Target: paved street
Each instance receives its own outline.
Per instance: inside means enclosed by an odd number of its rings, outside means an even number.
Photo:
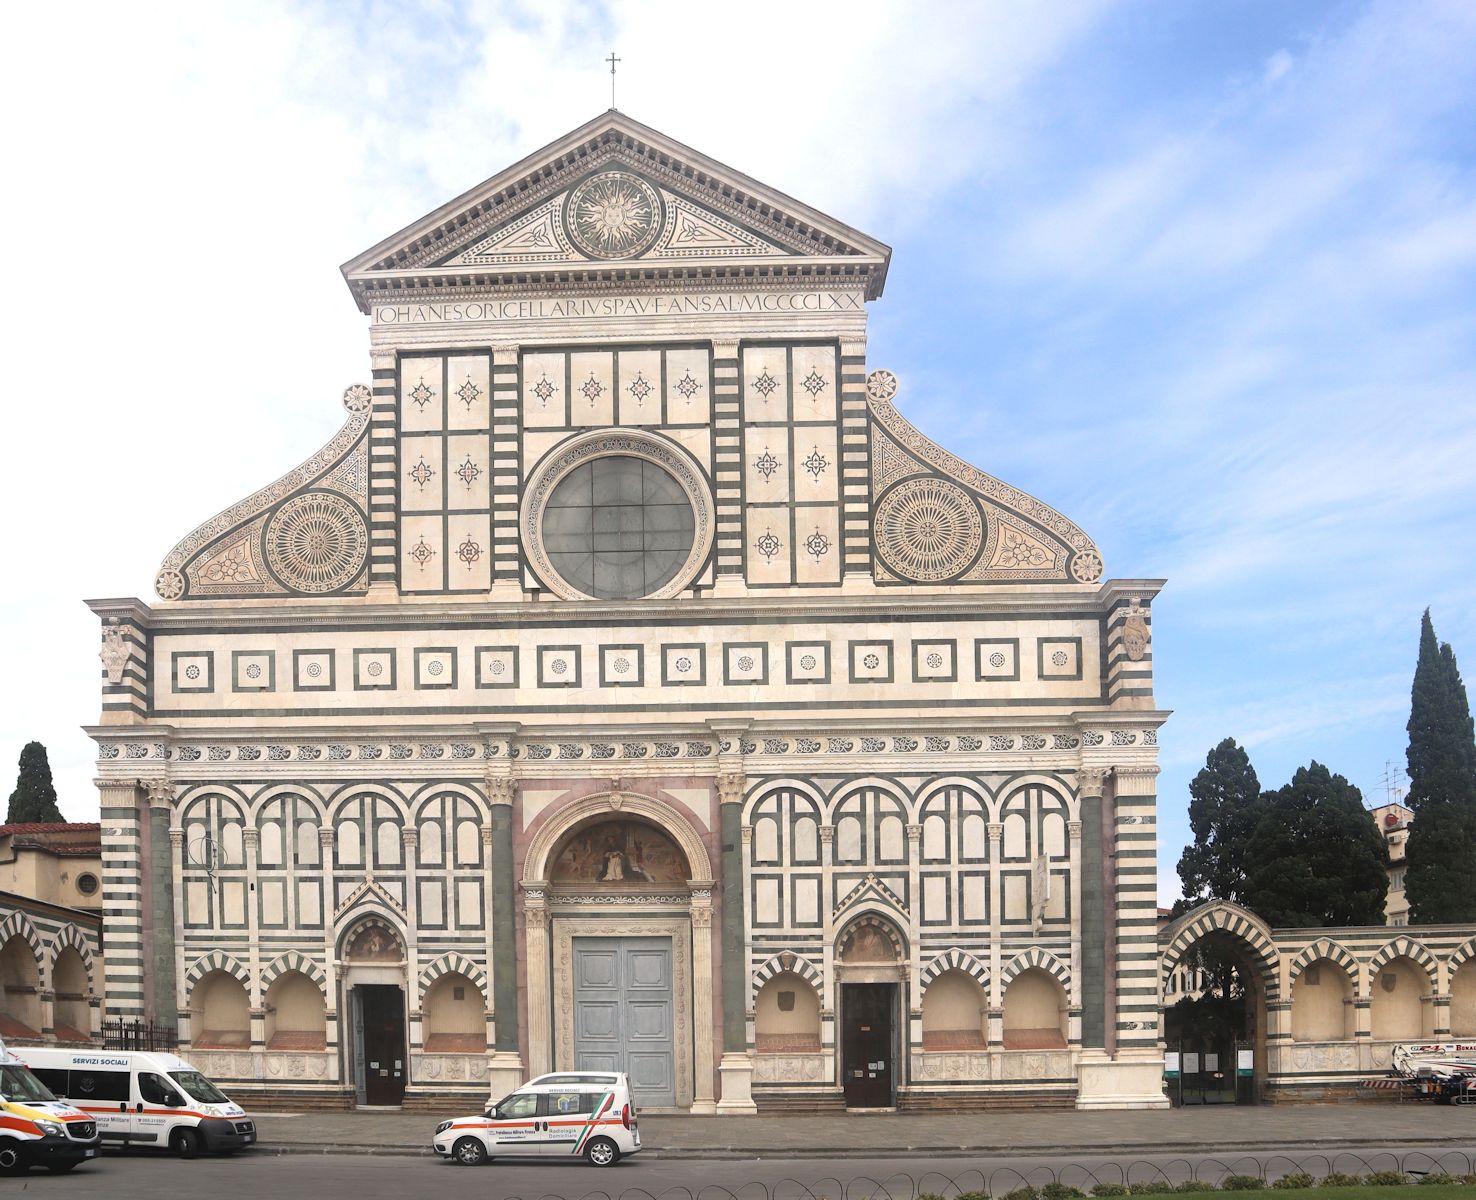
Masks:
[[[418,1158],[357,1155],[277,1155],[261,1152],[188,1162],[153,1153],[114,1154],[62,1177],[40,1172],[6,1184],[7,1194],[54,1198],[107,1196],[111,1200],[150,1200],[186,1192],[219,1200],[260,1200],[265,1196],[311,1196],[318,1200],[395,1200],[433,1194],[440,1200],[491,1200],[599,1197],[608,1200],[738,1200],[913,1200],[926,1191],[947,1197],[971,1189],[1003,1194],[1026,1179],[1039,1185],[1054,1178],[1088,1189],[1093,1183],[1164,1179],[1173,1184],[1193,1176],[1215,1180],[1228,1173],[1264,1173],[1270,1179],[1300,1168],[1315,1174],[1390,1169],[1467,1171],[1476,1153],[1476,1135],[1467,1145],[1414,1150],[1406,1146],[1375,1145],[1358,1151],[1283,1152],[1261,1147],[1259,1153],[1080,1156],[994,1156],[900,1163],[892,1158],[797,1159],[781,1158],[697,1162],[636,1156],[607,1171],[567,1162],[501,1162],[481,1168],[461,1168],[446,1162]]]
[[[861,1150],[878,1156],[927,1157],[1031,1152],[1102,1153],[1282,1147],[1362,1147],[1377,1141],[1409,1145],[1476,1141],[1476,1111],[1411,1103],[1358,1102],[1250,1107],[1195,1107],[1162,1111],[1002,1111],[959,1113],[729,1117],[641,1116],[644,1158],[824,1157]],[[341,1149],[380,1153],[427,1153],[437,1114],[360,1111],[292,1114],[256,1113],[264,1149]]]

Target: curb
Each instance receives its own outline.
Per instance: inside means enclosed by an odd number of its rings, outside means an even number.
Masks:
[[[1084,1158],[1124,1158],[1177,1154],[1196,1157],[1230,1153],[1276,1153],[1359,1150],[1370,1146],[1368,1137],[1272,1142],[1242,1142],[1186,1147],[1183,1142],[1124,1145],[1119,1144],[922,1146],[869,1146],[862,1150],[833,1148],[764,1147],[760,1148],[724,1147],[642,1149],[641,1159],[673,1161],[729,1161],[755,1159],[940,1158],[987,1157],[1018,1158],[1073,1156]],[[258,1143],[249,1153],[266,1155],[381,1156],[440,1158],[429,1146],[341,1143]],[[1473,1134],[1440,1137],[1391,1139],[1391,1144],[1412,1149],[1471,1146]]]

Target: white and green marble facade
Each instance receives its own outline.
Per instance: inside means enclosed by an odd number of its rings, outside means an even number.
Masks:
[[[98,769],[104,827],[109,1014],[176,1021],[190,1056],[220,1079],[334,1103],[360,1096],[347,989],[389,982],[405,989],[410,1099],[506,1087],[530,1073],[570,1063],[569,939],[654,933],[674,941],[677,1106],[699,1112],[839,1101],[841,999],[848,982],[897,984],[896,1105],[979,1103],[1024,1096],[1085,1106],[1160,1106],[1154,797],[1159,725],[1152,692],[1151,607],[1161,580],[1106,580],[1091,538],[1060,513],[940,449],[899,414],[897,380],[867,363],[866,304],[881,296],[890,252],[882,245],[612,111],[347,264],[344,275],[370,323],[370,383],[345,391],[346,426],[318,456],[190,534],[163,560],[156,602],[97,600],[105,664]],[[634,456],[675,478],[694,509],[693,544],[669,583],[636,600],[590,599],[560,577],[541,538],[547,496],[576,464],[612,454]],[[672,885],[617,889],[549,879],[564,838],[602,815],[658,825],[683,853],[688,877]],[[779,975],[811,991],[819,1009],[815,1034],[768,1041],[761,990]],[[1059,1042],[1019,1049],[1010,987],[1024,976],[1057,1006]],[[482,1010],[478,1045],[436,1039],[437,985],[450,975]],[[321,1040],[272,1047],[288,981],[319,1000]],[[970,1038],[934,1037],[927,990],[978,995]],[[619,244],[594,240],[583,213],[605,186],[623,190]],[[205,1032],[230,1007],[204,995],[217,985],[244,993],[239,1039],[223,1046]],[[861,922],[883,933],[885,958],[847,961],[841,949]],[[370,923],[387,930],[394,953],[366,962],[352,948]]]

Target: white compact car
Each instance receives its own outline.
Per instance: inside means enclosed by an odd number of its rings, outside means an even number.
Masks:
[[[641,1149],[636,1112],[624,1073],[567,1072],[539,1076],[476,1116],[443,1121],[436,1129],[432,1143],[437,1154],[471,1167],[504,1156],[583,1157],[594,1166],[607,1167]]]

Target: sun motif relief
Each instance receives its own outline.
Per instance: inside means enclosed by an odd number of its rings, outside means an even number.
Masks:
[[[640,177],[622,171],[607,171],[587,179],[571,192],[566,209],[566,224],[571,238],[581,251],[595,258],[611,259],[635,256],[649,248],[660,231],[660,201],[654,189]]]

